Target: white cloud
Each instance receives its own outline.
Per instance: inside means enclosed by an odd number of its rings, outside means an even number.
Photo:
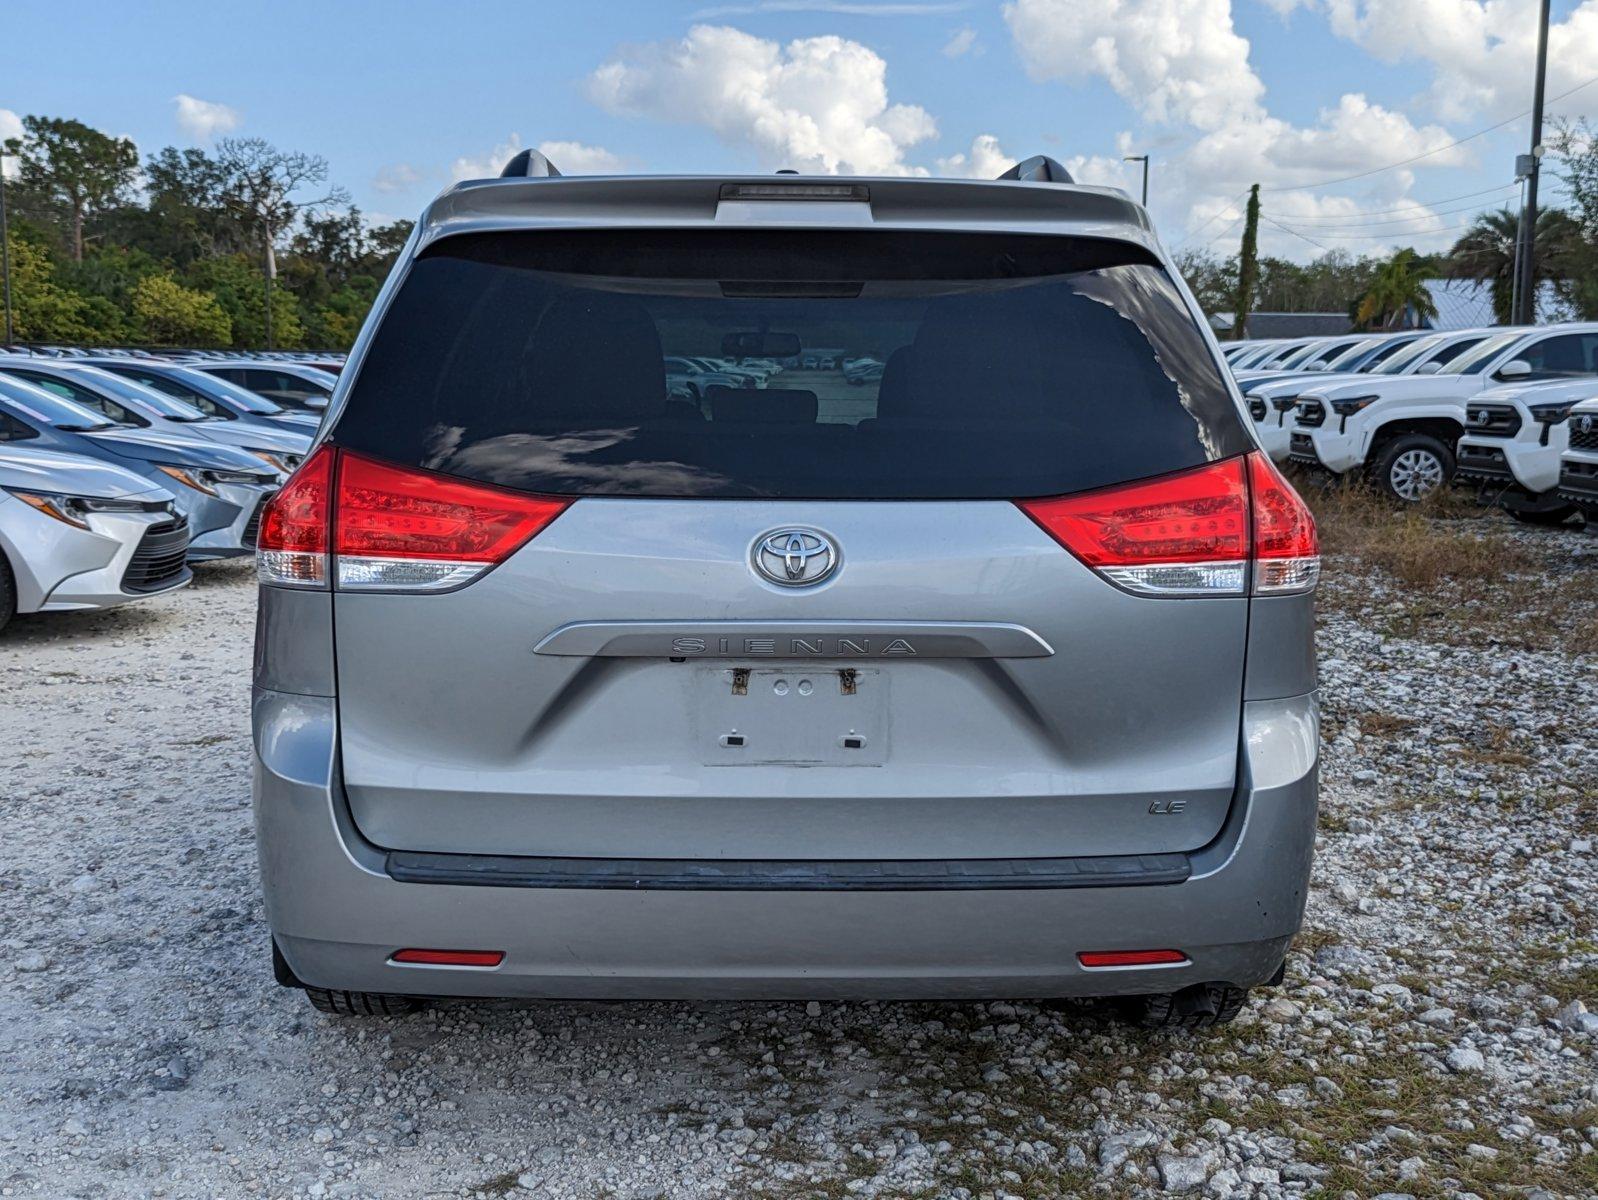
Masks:
[[[512,132],[505,142],[499,143],[483,155],[458,157],[451,164],[449,175],[452,182],[473,179],[497,178],[508,161],[524,148],[518,133]]]
[[[995,135],[981,133],[973,141],[969,153],[958,153],[936,160],[937,173],[944,176],[981,179],[994,179],[1016,163],[1017,158],[1003,151]]]
[[[21,117],[11,110],[0,108],[0,145],[11,139],[22,139],[24,132]],[[0,164],[8,178],[17,176],[19,165],[14,158],[6,157]]]
[[[176,107],[175,118],[180,129],[192,140],[198,142],[210,141],[237,128],[243,118],[236,109],[220,103],[202,100],[186,94],[180,94],[172,98]]]
[[[835,35],[792,40],[786,46],[724,26],[696,25],[680,40],[626,47],[589,77],[589,96],[608,112],[705,126],[727,143],[750,147],[767,165],[817,173],[924,174],[904,161],[906,149],[937,135],[932,116],[919,106],[889,103],[885,61],[867,46]]]
[[[1481,113],[1502,117],[1529,109],[1538,22],[1536,0],[1321,0],[1335,34],[1353,41],[1383,62],[1423,61],[1437,71],[1426,96],[1439,114],[1450,120]],[[1547,94],[1555,97],[1592,77],[1598,57],[1598,0],[1582,0],[1561,19],[1551,22],[1548,46]]]
[[[402,162],[386,166],[380,169],[372,181],[371,186],[377,192],[389,194],[407,191],[423,181],[424,177],[423,173],[410,164]]]
[[[968,53],[975,47],[978,35],[974,28],[966,27],[955,32],[942,48],[942,54],[947,57],[954,58],[960,57]]]
[[[626,170],[628,164],[624,158],[601,147],[588,145],[577,141],[545,141],[538,144],[538,149],[549,158],[562,173],[569,175],[616,174]]]
[[[1183,213],[1185,230],[1215,233],[1226,228],[1228,219],[1214,220],[1244,185],[1256,180],[1269,189],[1297,188],[1324,179],[1352,175],[1422,155],[1426,166],[1457,165],[1467,160],[1468,150],[1448,147],[1454,135],[1437,124],[1418,126],[1406,115],[1351,92],[1320,112],[1312,124],[1298,125],[1270,114],[1264,85],[1250,62],[1251,45],[1233,26],[1230,0],[1012,0],[1003,10],[1023,61],[1034,78],[1077,83],[1101,78],[1150,124],[1190,130],[1199,135],[1160,164],[1150,181],[1154,206]],[[1288,224],[1294,217],[1347,214],[1357,221],[1361,212],[1405,203],[1415,175],[1402,169],[1371,178],[1361,199],[1321,198],[1312,192],[1270,191],[1266,211]],[[1130,189],[1126,172],[1117,173],[1111,158],[1072,159],[1074,173]],[[1308,244],[1268,225],[1262,231],[1262,244],[1274,252],[1315,253]],[[1416,222],[1392,229],[1397,240],[1438,228],[1419,207]],[[1413,0],[1419,6],[1472,0]],[[1269,0],[1281,12],[1293,5]]]

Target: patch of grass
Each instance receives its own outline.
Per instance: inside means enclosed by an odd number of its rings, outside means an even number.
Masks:
[[[1416,718],[1376,711],[1369,711],[1359,715],[1358,720],[1361,733],[1366,736],[1388,736],[1410,729],[1418,723]]]

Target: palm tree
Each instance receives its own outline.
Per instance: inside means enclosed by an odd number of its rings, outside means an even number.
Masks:
[[[1450,250],[1452,272],[1490,288],[1496,320],[1507,324],[1512,318],[1513,274],[1519,227],[1519,214],[1508,208],[1481,213]],[[1537,216],[1533,269],[1533,277],[1539,284],[1545,280],[1566,278],[1582,243],[1579,225],[1561,209],[1541,209]]]
[[[1357,327],[1364,329],[1389,329],[1399,327],[1407,313],[1412,311],[1418,318],[1436,318],[1437,310],[1434,301],[1424,282],[1436,276],[1437,271],[1430,263],[1418,260],[1415,250],[1407,248],[1395,253],[1391,259],[1380,267],[1357,307],[1355,317]]]

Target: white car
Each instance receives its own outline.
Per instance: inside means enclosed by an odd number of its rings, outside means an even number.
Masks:
[[[1363,470],[1391,497],[1414,503],[1449,481],[1455,470],[1455,447],[1466,426],[1466,405],[1482,392],[1502,384],[1598,377],[1598,322],[1510,329],[1488,338],[1432,374],[1391,377],[1362,376],[1308,387],[1300,395],[1290,436],[1289,459],[1340,474]]]
[[[1568,418],[1568,445],[1562,456],[1557,490],[1559,497],[1574,504],[1585,514],[1590,531],[1598,521],[1598,399],[1584,401],[1574,406]]]
[[[183,587],[192,577],[185,561],[189,543],[188,522],[175,511],[173,494],[126,470],[83,456],[6,441],[0,442],[0,628],[15,614],[105,608]]]
[[[1498,503],[1519,520],[1536,524],[1558,525],[1576,513],[1577,505],[1557,495],[1562,457],[1569,445],[1569,417],[1577,404],[1598,397],[1598,379],[1575,379],[1491,388],[1471,400],[1466,407],[1466,431],[1457,444],[1457,479],[1497,493]]]
[[[1349,349],[1324,372],[1272,377],[1256,382],[1240,383],[1260,443],[1273,460],[1280,463],[1288,460],[1292,427],[1291,418],[1301,393],[1322,383],[1340,383],[1352,375],[1381,376],[1437,374],[1445,364],[1492,336],[1489,329],[1434,334],[1414,339],[1363,342]]]

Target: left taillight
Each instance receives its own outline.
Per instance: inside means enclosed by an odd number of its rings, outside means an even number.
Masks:
[[[336,468],[336,451],[324,445],[302,463],[281,489],[267,501],[262,513],[256,545],[257,574],[262,583],[288,587],[324,589],[329,586],[329,564],[330,526],[333,480]]]
[[[464,585],[513,554],[569,505],[569,499],[519,493],[387,463],[324,445],[301,467],[271,502],[264,516],[257,550],[261,581],[280,585],[348,590],[422,592],[447,590]]]

